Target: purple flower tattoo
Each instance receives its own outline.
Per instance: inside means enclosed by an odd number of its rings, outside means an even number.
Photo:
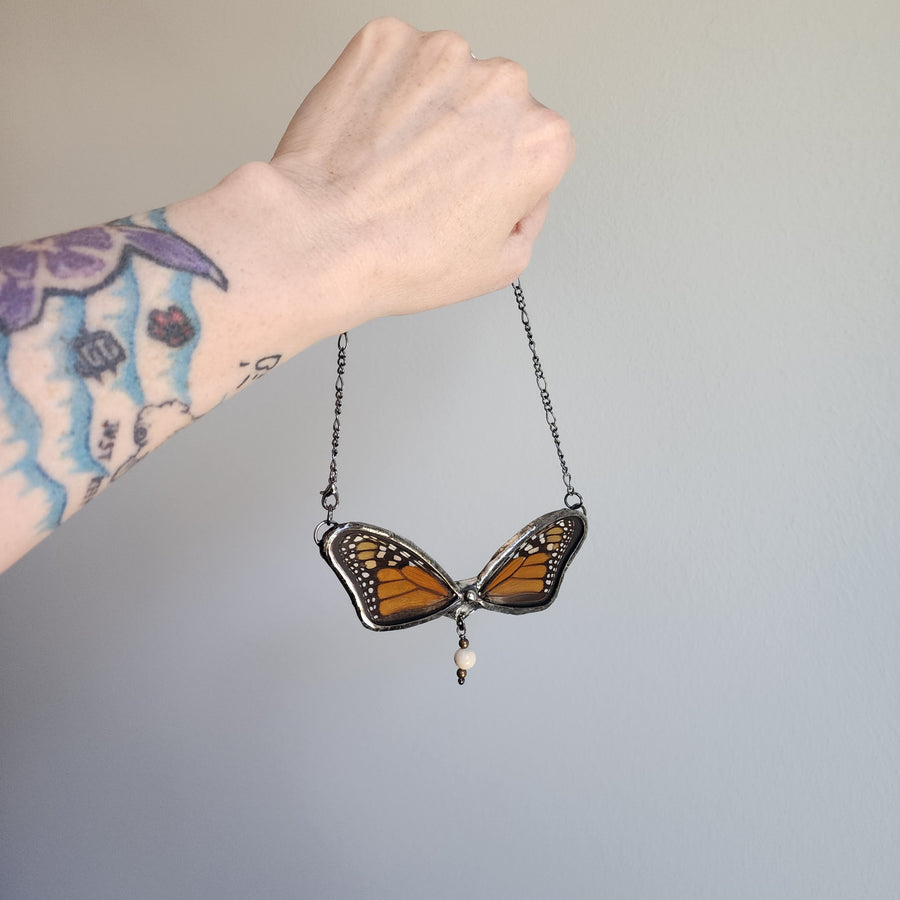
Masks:
[[[227,291],[227,279],[220,269],[196,247],[173,233],[140,226],[122,224],[90,227],[18,245],[0,248],[0,333],[9,334],[40,321],[46,297],[62,294],[73,294],[85,297],[111,283],[126,264],[132,253],[142,256],[168,268],[187,272],[207,279]]]

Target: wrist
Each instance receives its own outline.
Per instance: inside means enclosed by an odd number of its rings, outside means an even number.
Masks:
[[[352,280],[346,277],[350,264],[323,239],[322,215],[291,181],[264,162],[254,162],[241,166],[208,192],[168,207],[167,220],[176,233],[203,249],[229,279],[226,292],[196,281],[195,302],[203,333],[192,362],[192,392],[197,413],[205,412],[243,386],[248,363],[277,357],[282,361],[320,340],[356,324],[347,313]]]

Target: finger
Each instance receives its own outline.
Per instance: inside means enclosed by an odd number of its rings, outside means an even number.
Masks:
[[[544,196],[530,212],[516,223],[507,240],[503,252],[503,259],[501,263],[502,275],[500,279],[501,284],[509,283],[519,276],[529,263],[534,244],[545,222],[549,209],[549,196]]]
[[[568,122],[560,115],[529,98],[530,109],[525,114],[528,120],[526,136],[527,154],[521,161],[523,178],[513,202],[521,205],[513,212],[524,219],[541,201],[555,190],[573,163],[576,153],[576,144]]]
[[[546,193],[551,193],[557,186],[574,161],[577,149],[575,140],[567,120],[557,113],[539,104],[543,119],[541,126],[543,139],[539,145],[538,152],[539,156],[538,163],[543,169],[546,180]]]
[[[510,239],[518,239],[527,241],[533,244],[544,224],[549,208],[549,196],[545,196],[531,212],[517,222],[510,235]]]

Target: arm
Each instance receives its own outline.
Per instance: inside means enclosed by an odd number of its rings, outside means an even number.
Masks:
[[[512,281],[524,267],[546,212],[547,198],[572,160],[574,146],[565,121],[530,98],[523,70],[506,60],[474,61],[464,40],[448,32],[423,33],[395,20],[378,20],[362,30],[298,109],[271,162],[244,165],[208,193],[144,215],[0,250],[0,572],[172,434],[310,344],[378,316],[412,312],[480,295]]]

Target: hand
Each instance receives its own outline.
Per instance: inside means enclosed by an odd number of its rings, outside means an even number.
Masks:
[[[509,283],[525,268],[546,214],[549,196],[574,159],[574,141],[565,120],[530,97],[524,69],[506,59],[474,60],[464,39],[453,32],[423,33],[396,19],[378,19],[363,28],[297,110],[270,165],[288,179],[310,209],[312,224],[317,249],[340,265],[351,265],[364,309],[357,310],[361,318],[416,311],[483,294]]]

